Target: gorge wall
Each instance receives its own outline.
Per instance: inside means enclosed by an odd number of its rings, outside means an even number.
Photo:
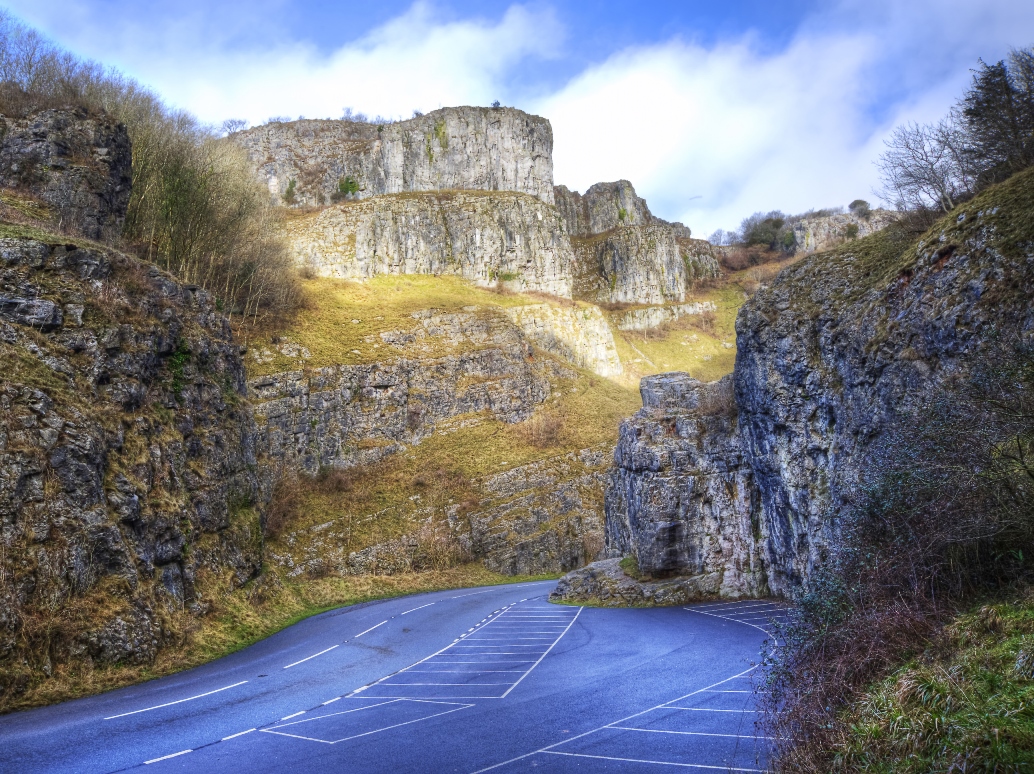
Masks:
[[[379,196],[361,201],[349,202],[287,220],[287,233],[297,260],[318,275],[362,280],[378,274],[456,274],[485,287],[501,283],[514,290],[539,292],[570,298],[572,250],[555,209],[526,194],[452,191],[441,194],[414,194]]]
[[[549,121],[513,108],[449,107],[403,121],[377,125],[352,121],[308,120],[273,122],[232,135],[232,141],[244,148],[257,175],[266,183],[275,202],[292,206],[320,206],[342,197],[362,199],[376,195],[447,190],[513,191],[529,194],[548,204],[553,204],[552,131]]]
[[[608,550],[612,556],[631,554],[645,576],[689,578],[675,602],[714,593],[727,596],[785,594],[822,562],[871,449],[937,386],[965,379],[998,342],[1034,339],[1034,311],[1029,302],[1034,285],[1034,172],[1027,170],[959,208],[916,242],[900,227],[892,226],[872,236],[799,261],[743,305],[737,320],[738,351],[730,399],[727,384],[703,385],[677,373],[642,380],[643,410],[623,424],[606,497]],[[571,574],[560,586],[559,597],[620,597],[612,568],[591,568]]]
[[[579,298],[594,303],[653,304],[682,303],[694,282],[719,275],[714,249],[690,237],[689,228],[657,218],[627,180],[592,185],[584,195],[552,184],[552,131],[548,120],[508,108],[456,107],[440,110],[405,121],[377,125],[346,121],[274,122],[230,136],[245,151],[257,176],[268,186],[275,202],[296,208],[286,227],[296,260],[315,275],[360,280],[384,273],[456,274],[484,286],[500,283],[508,289]]]

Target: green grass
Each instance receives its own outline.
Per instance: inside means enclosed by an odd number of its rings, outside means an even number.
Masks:
[[[466,307],[477,306],[479,315],[498,315],[503,308],[543,302],[543,297],[495,292],[476,286],[460,277],[424,275],[380,275],[363,282],[328,279],[315,279],[304,282],[306,305],[293,320],[278,323],[276,328],[240,331],[250,348],[257,351],[268,350],[274,357],[269,363],[257,363],[250,351],[244,358],[251,377],[297,369],[301,367],[315,368],[338,364],[352,365],[397,359],[403,354],[380,340],[379,333],[387,331],[413,331],[421,326],[412,316],[414,312],[430,309],[457,313]],[[282,355],[272,344],[273,336],[307,347],[312,357],[303,360]],[[453,351],[439,341],[427,340],[433,350],[426,356],[434,356]]]
[[[673,371],[683,371],[702,381],[714,381],[732,372],[736,354],[735,318],[746,297],[739,285],[733,282],[718,288],[702,291],[687,296],[686,303],[709,301],[716,305],[717,311],[705,319],[698,315],[690,315],[648,331],[620,331],[614,322],[623,312],[611,313],[612,326],[619,355],[625,368],[624,383],[635,386],[643,376]]]
[[[874,687],[840,719],[844,728],[837,761],[844,770],[904,774],[940,771],[1034,771],[1034,591],[1018,599],[979,606],[958,617],[923,656],[907,664]]]

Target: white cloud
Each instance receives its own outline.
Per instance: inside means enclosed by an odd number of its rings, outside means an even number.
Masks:
[[[659,216],[686,221],[700,237],[719,227],[732,228],[751,211],[776,209],[792,212],[869,197],[877,181],[872,164],[892,126],[906,119],[931,120],[943,114],[965,86],[978,56],[993,62],[1010,47],[1034,44],[1034,5],[1027,0],[837,0],[806,19],[788,47],[772,52],[752,35],[707,46],[678,38],[616,52],[554,91],[518,103],[553,121],[556,180],[581,190],[598,181],[629,178]],[[338,116],[345,105],[372,115],[403,116],[444,105],[484,104],[496,98],[513,103],[515,93],[531,93],[535,86],[522,80],[522,64],[531,59],[563,58],[564,29],[544,5],[512,6],[499,20],[441,18],[426,2],[417,2],[408,12],[327,54],[302,41],[280,38],[277,20],[293,6],[286,0],[185,0],[161,14],[100,11],[95,0],[9,0],[12,8],[81,53],[120,66],[175,103],[214,123],[233,116],[258,122],[274,115]]]
[[[500,85],[508,74],[527,57],[549,58],[557,54],[562,38],[561,27],[550,10],[531,10],[515,4],[496,22],[479,19],[443,21],[428,3],[418,1],[405,13],[327,55],[305,42],[270,38],[268,25],[250,24],[228,29],[219,22],[229,14],[207,14],[192,6],[167,27],[158,24],[144,29],[140,19],[110,20],[104,30],[82,4],[65,9],[78,22],[59,39],[84,55],[115,63],[158,91],[170,103],[187,109],[214,124],[232,116],[258,123],[272,116],[338,117],[345,105],[372,115],[409,117],[414,109],[429,110],[445,105],[486,104],[501,96]],[[46,29],[66,30],[57,18],[59,2],[43,0],[43,6],[22,14],[27,21],[39,23]],[[261,45],[241,45],[240,38],[261,37]]]
[[[872,164],[892,126],[906,119],[931,120],[943,114],[964,87],[978,56],[997,57],[1011,45],[1031,45],[1023,36],[1034,32],[1034,11],[1015,3],[984,4],[976,10],[961,3],[884,3],[868,1],[866,14],[855,14],[855,2],[845,3],[839,12],[812,19],[784,51],[762,54],[752,38],[705,47],[681,40],[620,52],[577,76],[561,90],[540,99],[534,108],[554,124],[556,180],[580,190],[599,180],[630,179],[659,216],[686,221],[700,237],[719,227],[734,228],[747,213],[778,208],[790,212],[846,203],[857,197],[870,198],[878,182]]]

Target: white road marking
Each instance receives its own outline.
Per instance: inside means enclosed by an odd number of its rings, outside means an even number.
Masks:
[[[563,752],[543,749],[543,753],[548,754],[625,762],[630,762],[673,766],[687,768],[741,772],[758,772],[762,774],[764,770],[748,768],[740,768],[728,766],[719,766],[699,764],[678,763],[665,761],[625,758],[619,757]]]
[[[487,590],[469,593],[468,594],[458,595],[451,597],[451,599],[461,598],[467,596],[492,592],[498,589],[487,589]]]
[[[590,735],[648,713],[660,709],[667,708],[675,702],[682,701],[692,696],[709,691],[716,687],[746,675],[753,671],[757,667],[752,667],[740,673],[664,703],[614,721],[609,724],[588,731],[528,753],[489,766],[472,773],[478,774],[502,767],[540,753],[551,753],[553,748]],[[635,761],[628,759],[632,762],[664,763],[655,761]],[[726,768],[724,767],[710,767],[714,768]],[[572,754],[566,753],[555,753],[559,754]],[[670,764],[674,765],[685,765],[683,764]]]
[[[330,647],[317,653],[288,665],[284,666],[283,669],[287,669],[317,657],[335,649],[340,645],[334,645]]]
[[[271,729],[263,729],[262,732],[286,736],[330,744],[334,744],[419,722],[474,706],[473,704],[462,704],[453,708],[436,714],[373,730],[342,739],[331,741],[291,734],[276,730],[278,728],[283,728],[283,726],[278,726]],[[339,714],[345,714],[399,701],[399,699],[392,700],[333,714],[295,722],[287,725],[296,725],[302,723],[312,722]],[[446,702],[424,701],[419,703],[450,705],[455,703]],[[408,701],[421,701],[415,698]]]
[[[183,755],[193,751],[190,749],[185,750],[157,758],[149,760],[144,762],[144,766],[145,765],[156,763],[165,760]]]
[[[436,603],[432,602],[406,611],[399,615],[404,615],[413,612],[417,610],[423,609]]]
[[[280,719],[280,722],[305,714],[305,711],[303,710],[284,717]]]
[[[256,731],[256,728],[252,728],[223,738],[221,741],[227,741],[244,735],[252,732]]]
[[[699,736],[722,737],[746,739],[760,739],[771,740],[776,737],[749,735],[696,732],[676,731],[657,729],[649,729],[611,725],[609,728],[621,730],[680,735]]]
[[[504,698],[522,682],[546,656],[564,636],[576,620],[584,608],[580,607],[562,633],[559,634],[556,639],[535,663],[505,692],[501,698]]]
[[[329,704],[333,703],[341,699],[341,697],[339,696],[325,702],[323,702],[321,706],[325,706]]]
[[[142,709],[107,717],[104,720],[114,719],[166,707],[190,701],[243,685],[249,681],[245,680],[225,687],[190,697]]]
[[[669,706],[664,709],[671,709],[683,711],[719,712],[728,713],[754,713],[758,710],[749,709],[737,710],[706,708],[689,708],[683,707]]]
[[[387,623],[388,621],[386,620],[354,636],[356,638],[360,637],[374,630]]]

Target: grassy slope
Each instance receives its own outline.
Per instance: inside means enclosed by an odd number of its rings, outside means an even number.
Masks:
[[[179,642],[161,650],[155,663],[147,665],[92,668],[81,663],[56,667],[53,678],[14,699],[0,704],[0,713],[63,701],[137,683],[193,667],[221,657],[261,640],[302,619],[329,609],[371,600],[444,589],[514,583],[543,579],[551,576],[500,576],[475,563],[452,568],[387,576],[375,575],[300,581],[287,580],[272,571],[241,589],[229,591],[227,580],[205,573],[199,579],[199,587],[212,608],[201,620],[188,613],[180,613],[175,622]]]
[[[871,688],[867,695],[842,717],[843,729],[838,762],[845,770],[902,774],[949,771],[1034,771],[1034,590],[1014,601],[978,606],[957,618],[924,654]]]

